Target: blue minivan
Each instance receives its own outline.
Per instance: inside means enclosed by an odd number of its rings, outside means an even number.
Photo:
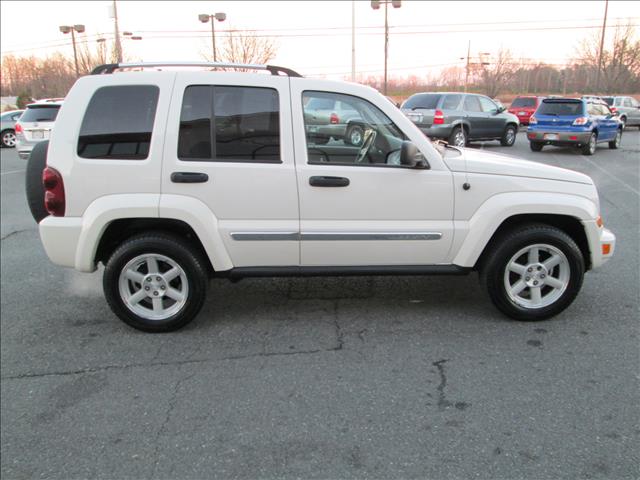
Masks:
[[[527,134],[532,152],[539,152],[546,145],[579,147],[584,155],[593,155],[596,150],[597,143],[608,142],[610,149],[616,149],[620,146],[623,124],[604,102],[597,100],[562,98],[547,98],[542,101],[537,109],[530,119]]]

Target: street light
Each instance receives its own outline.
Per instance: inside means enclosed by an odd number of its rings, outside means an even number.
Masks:
[[[203,23],[211,22],[212,43],[213,57],[214,62],[217,61],[215,41],[215,31],[214,27],[215,23],[215,20],[222,22],[226,19],[226,14],[221,12],[213,14],[199,14],[198,19]]]
[[[385,34],[384,57],[384,94],[387,95],[387,82],[388,72],[387,68],[388,60],[388,43],[389,39],[388,24],[388,4],[392,4],[393,8],[401,8],[401,0],[371,0],[371,9],[378,10],[383,3],[385,10]]]
[[[71,26],[64,25],[59,27],[60,32],[64,34],[71,33],[72,39],[75,67],[76,76],[79,77],[79,70],[78,63],[76,46],[75,37],[75,32],[80,33],[85,32],[85,26],[80,24],[75,25]]]

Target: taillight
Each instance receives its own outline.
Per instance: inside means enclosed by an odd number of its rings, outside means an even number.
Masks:
[[[435,110],[435,113],[433,123],[434,124],[438,125],[439,124],[444,124],[444,115],[442,111],[438,109],[439,110]]]
[[[611,112],[614,113],[618,112],[616,111],[618,110],[614,107],[609,107]]]
[[[529,117],[529,124],[531,125],[536,124],[538,123],[537,119],[534,115],[531,115],[530,119]]]
[[[23,132],[23,128],[20,123],[16,123],[14,129],[16,134],[22,134]]]
[[[580,126],[585,125],[589,123],[589,118],[587,117],[579,117],[575,119],[573,123],[574,126]]]
[[[58,171],[51,167],[47,167],[43,170],[42,181],[45,192],[44,199],[44,205],[49,214],[55,216],[64,216],[65,212],[65,194],[63,181],[62,177]]]
[[[339,118],[337,114],[336,113],[332,113],[330,116],[330,123],[333,124],[338,124],[339,122]]]

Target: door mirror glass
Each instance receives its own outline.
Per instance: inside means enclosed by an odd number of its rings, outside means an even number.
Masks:
[[[402,166],[419,169],[425,169],[430,167],[419,150],[412,142],[408,141],[403,141],[401,146],[400,153],[400,163]]]

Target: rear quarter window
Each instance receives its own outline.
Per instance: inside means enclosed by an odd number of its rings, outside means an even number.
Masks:
[[[436,109],[439,102],[442,96],[441,94],[416,94],[405,101],[402,108],[409,109]]]
[[[129,85],[125,86],[112,86],[99,88],[91,98],[84,116],[80,131],[77,149],[78,155],[83,158],[96,159],[121,159],[142,160],[148,157],[159,94],[159,87],[151,85]]]

